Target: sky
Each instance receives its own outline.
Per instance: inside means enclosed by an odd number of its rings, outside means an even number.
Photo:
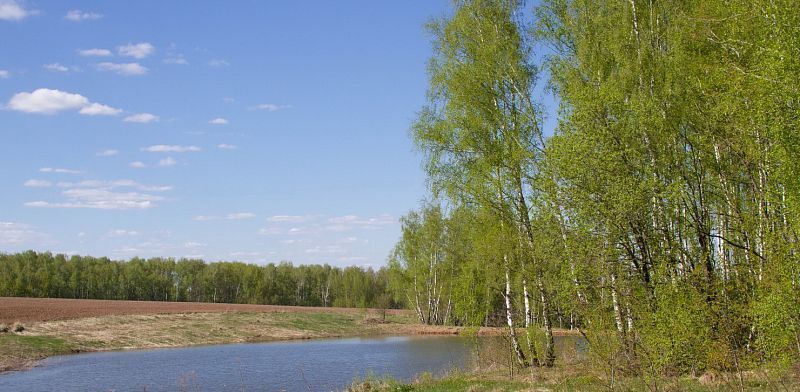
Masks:
[[[425,175],[409,135],[409,126],[424,103],[427,85],[426,64],[432,53],[425,22],[449,12],[448,0],[400,1],[207,1],[162,1],[142,2],[0,0],[0,248],[0,252],[16,252],[28,249],[124,259],[135,257],[189,257],[215,261],[321,263],[380,267],[400,235],[399,218],[426,197]]]

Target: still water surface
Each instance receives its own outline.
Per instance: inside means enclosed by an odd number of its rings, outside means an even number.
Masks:
[[[288,391],[341,391],[356,377],[364,378],[367,374],[386,375],[408,382],[421,372],[440,374],[454,368],[463,368],[469,363],[473,345],[467,339],[451,336],[360,338],[248,344],[235,344],[163,349],[93,353],[52,357],[34,369],[0,375],[0,391]]]

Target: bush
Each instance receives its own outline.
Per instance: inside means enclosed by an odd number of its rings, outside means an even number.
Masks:
[[[10,331],[10,327],[8,325],[4,323],[0,323],[0,333],[6,333]]]
[[[25,326],[23,324],[19,323],[15,323],[13,326],[13,332],[18,333],[22,332],[25,330]]]

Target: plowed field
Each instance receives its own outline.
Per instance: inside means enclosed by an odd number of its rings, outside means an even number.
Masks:
[[[0,323],[49,321],[113,315],[130,315],[184,313],[268,312],[317,313],[321,312],[362,314],[365,309],[351,308],[286,306],[178,302],[136,301],[92,300],[66,299],[34,298],[0,297]],[[387,314],[410,314],[405,310],[387,310]],[[375,314],[380,310],[369,310]]]

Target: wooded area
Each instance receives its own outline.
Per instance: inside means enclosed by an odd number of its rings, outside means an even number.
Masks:
[[[399,294],[425,323],[480,325],[502,317],[508,328],[511,348],[520,366],[554,365],[553,329],[556,322],[580,329],[589,340],[591,354],[613,373],[648,375],[697,374],[712,370],[733,372],[766,365],[785,368],[800,359],[800,264],[797,227],[800,210],[800,17],[795,0],[716,0],[652,1],[543,0],[532,12],[515,1],[456,1],[453,14],[430,24],[435,54],[430,63],[429,104],[420,111],[411,135],[423,154],[433,193],[430,201],[403,219],[403,233],[389,264]],[[544,112],[536,82],[542,80],[559,101],[557,128],[552,136],[543,132]]]
[[[101,299],[151,301],[179,301],[335,307],[389,308],[396,307],[387,291],[388,275],[384,269],[377,271],[355,267],[339,268],[328,265],[304,265],[294,266],[290,263],[259,265],[236,262],[222,262],[206,263],[201,260],[160,258],[134,258],[128,261],[116,261],[105,258],[29,252],[14,254],[0,254],[0,296],[16,296],[50,298]]]

